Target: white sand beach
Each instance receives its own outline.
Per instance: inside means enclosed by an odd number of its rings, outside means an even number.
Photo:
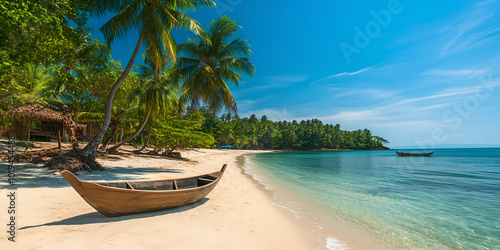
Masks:
[[[307,228],[301,227],[290,212],[272,204],[272,196],[257,183],[243,172],[236,159],[243,154],[263,152],[263,151],[229,150],[213,150],[201,149],[182,152],[183,160],[155,156],[127,154],[98,160],[108,171],[102,172],[82,173],[76,176],[84,180],[120,180],[174,178],[183,177],[216,171],[227,163],[228,167],[218,186],[204,199],[191,205],[168,210],[111,218],[103,216],[86,203],[62,177],[34,164],[16,163],[19,173],[19,182],[17,212],[17,231],[15,243],[7,240],[8,236],[4,231],[0,240],[1,249],[201,249],[324,249],[324,240],[318,238]],[[0,200],[1,211],[0,222],[6,230],[9,217],[6,209],[8,205],[5,167],[8,163],[2,162],[1,182],[3,191]]]

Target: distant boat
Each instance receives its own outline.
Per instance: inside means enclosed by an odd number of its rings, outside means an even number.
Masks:
[[[137,213],[161,210],[191,204],[200,200],[213,190],[221,178],[227,166],[225,163],[221,170],[216,172],[192,177],[175,179],[135,181],[101,182],[92,182],[79,180],[74,174],[68,171],[64,170],[61,174],[81,196],[86,202],[102,214],[109,217],[113,217]]]
[[[396,153],[400,156],[431,156],[434,152],[435,151],[424,153],[405,153],[401,151],[401,152],[396,151]]]

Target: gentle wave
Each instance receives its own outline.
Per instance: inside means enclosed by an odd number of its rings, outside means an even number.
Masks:
[[[277,190],[276,185],[273,185],[273,182],[267,178],[263,173],[259,172],[256,165],[249,159],[244,154],[243,159],[243,169],[245,173],[250,176],[267,190],[271,192],[274,200],[272,204],[276,206],[287,210],[294,215],[296,219],[300,219],[300,205],[296,202],[289,200],[287,202],[293,205],[282,205],[285,201],[279,198],[280,194]],[[332,250],[343,250],[348,249],[348,246],[337,239],[331,236],[325,238],[325,248]],[[310,221],[314,228],[310,229],[314,232],[317,229],[323,229],[323,227],[318,223]]]
[[[327,248],[331,250],[345,250],[349,248],[344,244],[338,240],[334,238],[330,237],[326,238],[326,248]]]

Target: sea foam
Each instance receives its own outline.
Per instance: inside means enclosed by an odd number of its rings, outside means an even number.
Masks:
[[[330,237],[326,238],[326,248],[330,249],[331,250],[344,250],[349,248],[344,244],[338,240],[334,238]]]

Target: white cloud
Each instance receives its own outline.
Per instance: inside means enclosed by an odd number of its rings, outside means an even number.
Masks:
[[[254,99],[252,100],[248,99],[239,101],[237,101],[238,108],[241,109],[250,109],[254,106],[266,100],[273,98],[273,96],[266,96],[266,97]]]
[[[336,93],[335,97],[341,97],[355,95],[361,95],[366,96],[372,99],[386,99],[391,97],[401,91],[374,89],[353,89],[353,90],[334,88],[330,88],[330,90],[337,91],[341,90],[337,95]]]
[[[466,87],[445,89],[435,93],[411,98],[388,100],[382,104],[369,104],[369,107],[352,108],[348,110],[344,109],[334,111],[330,111],[334,115],[328,115],[317,118],[325,122],[345,124],[354,127],[370,127],[379,128],[387,126],[392,127],[398,127],[392,124],[414,126],[416,127],[421,126],[443,126],[444,122],[442,118],[446,108],[452,107],[455,104],[463,102],[464,98],[470,95],[474,95],[479,91],[483,92],[488,91],[493,92],[495,88],[500,87],[500,84],[497,79],[483,84],[479,83],[475,85]],[[358,91],[353,91],[347,94],[362,93],[362,89]]]
[[[496,82],[490,82],[484,85],[484,83],[460,88],[452,88],[441,90],[439,93],[426,96],[419,97],[413,98],[408,98],[397,103],[394,105],[401,105],[418,102],[431,100],[436,99],[440,99],[442,102],[449,103],[454,101],[446,99],[446,101],[442,98],[447,97],[453,97],[462,96],[468,94],[474,94],[479,91],[482,91],[498,87],[500,86],[500,84],[497,80]]]
[[[264,83],[259,85],[255,85],[251,87],[244,89],[240,89],[237,91],[238,95],[244,95],[250,93],[250,92],[266,90],[276,88],[282,88],[295,84],[302,82],[308,79],[309,78],[308,76],[300,75],[277,75],[275,76],[270,76],[266,77]]]
[[[375,67],[367,67],[360,70],[353,72],[344,72],[328,76],[317,80],[311,83],[312,84],[316,84],[326,80],[343,76],[351,76],[360,74],[369,70],[373,69]]]
[[[357,111],[341,111],[334,115],[321,117],[317,119],[328,121],[332,121],[345,122],[356,121],[379,120],[382,118],[380,117],[381,113],[380,110],[376,108],[377,109],[372,109]]]
[[[271,82],[278,82],[295,83],[304,81],[308,79],[308,76],[298,75],[278,75],[274,76],[270,76],[265,78]]]
[[[356,75],[364,72],[369,70],[373,68],[374,67],[366,67],[368,68],[364,68],[360,70],[353,72],[347,73],[348,76]]]
[[[454,22],[445,27],[441,31],[443,36],[446,41],[440,50],[439,57],[443,57],[465,50],[475,47],[488,41],[500,35],[500,28],[498,28],[494,20],[492,21],[496,16],[495,12],[490,5],[493,1],[485,1],[475,5],[456,18]]]
[[[475,78],[485,74],[489,72],[491,70],[489,69],[472,69],[452,70],[446,70],[432,69],[434,70],[430,70],[423,72],[424,75],[440,77],[462,78]]]

